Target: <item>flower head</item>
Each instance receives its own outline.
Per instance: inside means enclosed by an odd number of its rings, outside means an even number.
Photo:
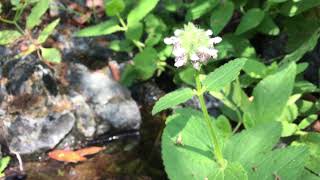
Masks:
[[[164,41],[167,45],[173,45],[173,51],[172,53],[175,57],[175,66],[180,67],[185,65],[191,63],[195,69],[199,70],[202,64],[207,63],[210,58],[216,59],[218,55],[218,50],[214,46],[222,41],[222,37],[209,37],[214,33],[210,30],[205,30],[198,28],[192,23],[188,23],[183,29],[178,29],[174,31],[174,36],[165,38]]]

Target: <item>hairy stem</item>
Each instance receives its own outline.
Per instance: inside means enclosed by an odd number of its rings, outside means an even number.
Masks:
[[[213,127],[212,121],[208,113],[203,94],[202,86],[200,80],[199,76],[199,72],[197,72],[196,77],[196,81],[197,95],[199,99],[200,104],[204,117],[208,130],[210,138],[211,138],[212,144],[214,146],[214,150],[213,151],[216,159],[221,167],[224,167],[225,165],[225,161],[223,157],[221,149],[219,144],[217,135]]]

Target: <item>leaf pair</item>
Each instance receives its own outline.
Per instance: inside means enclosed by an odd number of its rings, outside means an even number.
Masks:
[[[240,72],[246,61],[246,59],[244,58],[240,58],[229,62],[210,73],[207,76],[202,82],[203,87],[205,91],[218,91],[223,88],[237,78]],[[170,108],[171,108],[188,100],[192,98],[195,94],[192,89],[188,88],[184,88],[172,92],[159,99],[153,108],[152,113],[153,115],[165,109]]]

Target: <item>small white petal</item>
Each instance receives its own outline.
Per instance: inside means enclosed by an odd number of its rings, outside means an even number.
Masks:
[[[182,56],[184,55],[185,51],[183,48],[179,47],[180,48],[174,48],[172,54],[177,57]]]
[[[172,38],[165,37],[167,38],[164,39],[164,43],[168,45],[174,44],[173,43],[173,42]]]
[[[212,30],[207,30],[206,33],[206,35],[211,36],[213,34]]]
[[[200,63],[198,62],[196,62],[192,64],[195,69],[200,70]]]
[[[208,48],[203,46],[202,46],[197,49],[199,53],[207,53],[208,52]]]
[[[174,32],[174,35],[177,36],[182,35],[180,34],[184,31],[180,29],[176,29]]]
[[[210,40],[211,44],[217,44],[221,42],[222,40],[222,38],[217,36],[218,37],[211,38]]]
[[[199,55],[193,54],[190,56],[190,58],[192,61],[196,61],[200,59],[198,56]]]
[[[183,56],[179,57],[178,56],[175,60],[175,62],[174,66],[179,67],[180,67],[186,64],[186,62],[187,62],[185,57]]]
[[[218,50],[216,49],[208,49],[207,53],[211,56],[214,57],[216,57],[218,53]]]

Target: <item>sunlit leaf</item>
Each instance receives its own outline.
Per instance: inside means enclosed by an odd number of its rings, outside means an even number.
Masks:
[[[41,18],[45,12],[46,12],[49,7],[50,0],[39,0],[36,5],[32,8],[31,12],[27,18],[26,26],[28,29],[32,29],[35,26],[39,25],[41,21]]]
[[[206,90],[211,91],[218,91],[223,88],[237,78],[240,72],[246,61],[246,58],[240,58],[231,61],[218,68],[214,71],[208,74],[206,78],[202,83]]]
[[[211,15],[210,22],[211,27],[213,30],[214,35],[218,35],[223,29],[227,24],[231,18],[233,14],[234,9],[234,5],[232,1],[221,1],[221,2],[217,7],[213,9],[213,11]]]
[[[52,22],[47,26],[44,29],[40,34],[38,38],[38,43],[42,44],[42,42],[43,44],[52,33],[58,24],[60,20],[61,19],[56,19],[56,20]]]
[[[14,42],[16,40],[20,37],[21,37],[21,35],[18,31],[12,30],[3,30],[1,31],[0,32],[0,45],[7,45]]]
[[[264,17],[264,11],[261,11],[263,10],[257,8],[253,8],[253,9],[248,10],[243,16],[241,19],[240,23],[237,28],[235,32],[236,35],[239,35],[252,29],[258,26],[262,21]]]
[[[105,11],[108,16],[114,16],[120,13],[124,10],[125,6],[125,4],[123,0],[109,0],[105,1]]]
[[[171,108],[186,101],[190,99],[194,96],[194,93],[192,89],[188,88],[182,88],[169,93],[159,99],[154,106],[152,112],[153,115],[161,111],[166,109]]]
[[[106,35],[111,34],[118,31],[123,30],[122,27],[119,26],[117,20],[113,19],[111,19],[96,25],[87,27],[81,30],[76,33],[76,36],[81,37],[98,36],[102,35]]]
[[[59,51],[57,49],[53,48],[41,48],[42,58],[43,56],[44,60],[55,63],[60,63],[61,61],[61,55]]]

